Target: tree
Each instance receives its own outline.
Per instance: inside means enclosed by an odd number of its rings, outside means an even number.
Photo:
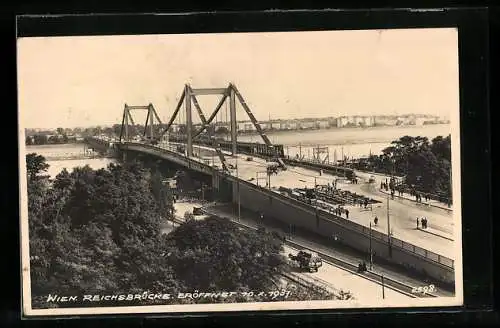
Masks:
[[[34,180],[40,174],[47,171],[50,165],[46,163],[46,160],[44,156],[36,154],[37,153],[30,153],[26,155],[26,166],[29,179]]]
[[[153,194],[158,205],[160,212],[166,216],[172,218],[174,213],[174,204],[173,193],[168,183],[166,183],[165,179],[159,170],[156,168],[154,172],[151,176],[151,191]]]
[[[276,288],[276,284],[284,267],[285,261],[284,257],[280,254],[282,250],[282,241],[273,235],[266,233],[261,233],[251,230],[239,230],[230,220],[213,217],[202,220],[192,220],[183,224],[167,236],[171,251],[170,262],[178,279],[182,280],[184,285],[194,289],[207,290],[223,289],[228,290]]]
[[[172,278],[171,269],[162,253],[166,250],[161,234],[161,211],[151,191],[151,175],[136,162],[126,167],[112,164],[105,169],[94,170],[89,167],[76,168],[70,173],[64,170],[57,175],[51,187],[36,180],[29,184],[28,189],[30,233],[30,247],[32,283],[32,290],[35,295],[42,295],[46,293],[72,294],[100,292],[114,293],[164,289],[175,290],[183,288]]]
[[[38,134],[33,136],[34,141],[33,144],[38,145],[44,145],[48,143],[48,139],[47,135],[44,135]]]
[[[445,138],[439,136],[433,139],[431,149],[434,154],[439,158],[445,159],[450,162],[451,162],[451,135],[449,135]]]
[[[406,184],[419,191],[445,197],[451,197],[450,183],[451,151],[451,136],[444,138],[440,135],[429,142],[428,138],[419,136],[415,137],[408,136],[404,136],[392,142],[390,146],[386,148],[382,151],[382,155],[370,157],[371,165],[378,170],[388,174],[404,175]]]

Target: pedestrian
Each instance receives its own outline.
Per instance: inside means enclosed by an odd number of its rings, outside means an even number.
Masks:
[[[374,224],[377,225],[378,223],[378,218],[376,215],[374,219]]]
[[[349,216],[349,210],[347,209],[345,209],[346,217],[348,220]]]
[[[419,229],[419,219],[417,216],[416,221],[417,229]]]

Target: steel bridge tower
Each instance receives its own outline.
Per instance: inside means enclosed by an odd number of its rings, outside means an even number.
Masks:
[[[237,99],[260,135],[266,146],[272,149],[274,147],[248,106],[242,95],[232,82],[226,88],[193,88],[188,84],[185,85],[178,103],[168,123],[164,125],[159,118],[152,104],[145,106],[131,106],[125,105],[122,122],[122,127],[120,137],[120,142],[125,141],[130,141],[129,123],[135,125],[130,111],[135,109],[148,111],[143,135],[146,136],[147,131],[149,131],[149,139],[153,142],[160,140],[164,134],[168,131],[181,111],[185,110],[186,128],[186,155],[193,158],[193,143],[210,125],[226,101],[229,101],[230,117],[231,155],[236,157],[238,148],[237,133],[237,126],[236,105]],[[209,118],[205,117],[204,113],[199,104],[197,96],[206,96],[209,95],[217,95],[222,96]],[[196,131],[193,124],[192,105],[195,108],[202,124],[201,128]],[[224,156],[220,148],[214,142],[214,147],[224,167]],[[154,132],[154,122],[155,118],[161,128],[156,136]],[[282,159],[276,156],[279,163],[282,168],[286,168]],[[214,137],[210,131],[209,133],[210,138]]]

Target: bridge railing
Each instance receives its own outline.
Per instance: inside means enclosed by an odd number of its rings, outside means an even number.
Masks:
[[[185,155],[170,149],[155,145],[148,144],[136,142],[125,142],[121,144],[128,145],[137,146],[153,150],[153,151],[163,153],[175,158],[183,162],[187,162],[189,168],[195,166],[202,167],[208,171],[215,169],[209,165],[205,164],[201,159],[197,160],[193,158],[186,157]]]
[[[321,208],[315,207],[312,208],[311,205],[288,196],[270,190],[261,186],[258,186],[242,179],[238,179],[240,184],[245,185],[250,188],[258,190],[265,194],[271,195],[297,207],[308,211],[321,213],[321,217],[334,222],[346,229],[358,232],[366,237],[371,235],[371,239],[378,240],[387,245],[389,245],[388,235],[372,229],[371,233],[369,228],[329,212]],[[390,241],[391,247],[400,249],[426,259],[431,262],[438,263],[449,268],[454,268],[454,260],[404,241],[391,236]],[[126,144],[139,146],[157,151],[164,152],[181,160],[186,161],[191,164],[207,165],[203,163],[187,157],[180,153],[160,147],[143,143],[127,142]],[[237,179],[235,176],[231,178]]]

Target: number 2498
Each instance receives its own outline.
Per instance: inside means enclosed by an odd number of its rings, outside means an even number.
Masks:
[[[414,293],[421,293],[423,294],[435,292],[436,290],[435,286],[431,284],[432,285],[425,286],[413,287],[411,292]]]

